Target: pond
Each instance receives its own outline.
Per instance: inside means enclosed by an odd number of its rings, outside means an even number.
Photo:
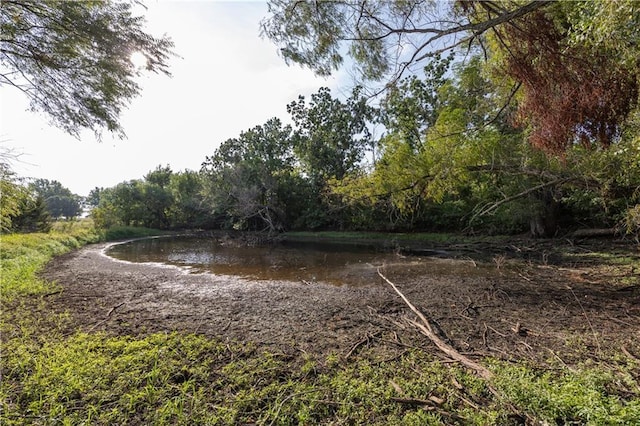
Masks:
[[[144,262],[165,264],[177,266],[194,273],[211,273],[219,275],[230,275],[259,280],[283,280],[309,283],[324,282],[336,285],[365,285],[377,278],[376,267],[393,264],[397,267],[399,263],[406,266],[416,265],[417,257],[401,257],[391,252],[364,245],[318,242],[283,242],[265,245],[248,246],[223,241],[210,237],[163,237],[137,240],[114,245],[107,251],[108,255],[117,259],[132,262]]]

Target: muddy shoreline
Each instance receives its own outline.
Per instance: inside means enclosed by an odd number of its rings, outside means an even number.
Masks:
[[[381,355],[394,355],[412,346],[436,351],[429,342],[403,319],[412,314],[395,293],[377,274],[374,266],[361,272],[369,278],[369,284],[357,287],[292,281],[260,281],[208,274],[191,274],[173,267],[117,261],[104,254],[106,243],[88,246],[53,260],[41,274],[44,279],[57,282],[63,291],[47,298],[55,311],[71,313],[70,331],[103,332],[116,335],[142,335],[154,332],[183,332],[200,334],[224,340],[250,343],[261,349],[322,357],[333,352],[347,357],[364,346],[378,348]],[[383,271],[434,323],[444,338],[460,351],[472,357],[492,356],[504,359],[527,359],[540,362],[555,356],[570,364],[591,353],[594,357],[606,350],[623,348],[640,356],[640,288],[625,281],[632,269],[609,269],[604,265],[569,263],[552,265],[496,258],[490,262],[412,256],[410,260],[384,266]],[[637,257],[637,247],[629,246],[629,255]]]

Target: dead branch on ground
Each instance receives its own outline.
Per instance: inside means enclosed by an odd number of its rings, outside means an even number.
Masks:
[[[91,327],[88,331],[89,332],[93,331],[95,329],[99,326],[107,322],[115,311],[117,309],[125,304],[125,302],[122,302],[117,305],[113,306],[107,313],[106,318],[101,321],[98,322]]]
[[[419,318],[421,322],[413,321],[409,321],[427,337],[443,352],[451,358],[459,362],[474,371],[481,377],[488,380],[492,378],[493,374],[485,367],[463,355],[450,345],[441,339],[434,331],[430,322],[422,312],[414,306],[402,292],[397,288],[395,284],[382,274],[379,268],[377,270],[378,275],[393,288],[396,293],[402,298],[405,303]]]

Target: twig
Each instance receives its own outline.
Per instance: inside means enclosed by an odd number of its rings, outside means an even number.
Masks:
[[[482,336],[483,344],[486,348],[488,346],[487,343],[487,341],[488,327],[486,323],[484,323],[484,330]]]
[[[307,394],[312,392],[314,391],[303,391],[301,392],[293,393],[285,397],[278,405],[273,419],[269,424],[270,426],[276,423],[277,420],[281,410],[285,403],[292,398]]]
[[[570,286],[566,286],[570,290],[581,309],[584,316],[593,334],[599,353],[602,353],[602,351],[598,337],[594,327],[582,304],[573,290]]]
[[[608,319],[612,321],[617,322],[624,325],[631,327],[635,327],[634,325],[628,322],[621,320],[620,319],[609,316],[607,316]]]
[[[424,405],[431,406],[435,404],[440,406],[444,401],[440,398],[434,396],[430,396],[429,399],[423,399],[403,397],[391,397],[391,400],[397,402],[406,404],[417,405]]]
[[[118,308],[124,305],[125,303],[123,302],[113,307],[109,310],[107,314],[107,318],[111,316],[114,311]]]
[[[529,278],[525,276],[520,273],[518,273],[519,276],[525,280],[529,282],[533,281]]]
[[[366,333],[364,338],[354,344],[348,353],[346,354],[345,359],[347,359],[355,352],[357,348],[359,348],[362,344],[369,343],[370,339],[370,337],[368,333]]]
[[[633,360],[637,362],[640,362],[640,359],[634,355],[629,352],[628,350],[625,346],[621,346],[621,349],[624,354]]]
[[[466,418],[454,413],[449,412],[442,409],[437,406],[436,402],[429,400],[425,400],[413,398],[406,398],[392,397],[391,400],[398,403],[423,406],[422,407],[424,410],[436,412],[442,416],[447,417],[459,421],[463,421],[467,420]]]
[[[115,310],[125,304],[125,302],[123,302],[119,304],[112,307],[107,313],[106,318],[93,325],[88,331],[89,332],[93,331],[95,329],[99,326],[107,322]]]
[[[476,404],[468,399],[461,395],[457,395],[460,400],[461,400],[476,410],[480,410],[480,407]]]
[[[576,370],[568,366],[565,361],[556,354],[556,352],[549,348],[546,348],[564,367],[573,372],[577,371]]]
[[[497,334],[502,337],[507,337],[507,335],[500,332],[494,328],[495,327],[489,326],[487,324],[487,327]]]

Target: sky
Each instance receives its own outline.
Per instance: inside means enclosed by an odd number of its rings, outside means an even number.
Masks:
[[[259,21],[267,15],[267,3],[258,1],[146,0],[147,11],[141,10],[147,20],[147,31],[155,36],[166,34],[173,39],[178,56],[170,61],[171,78],[161,75],[150,74],[138,79],[143,91],[120,117],[127,136],[123,141],[106,133],[99,142],[91,131],[83,132],[78,139],[49,124],[49,119],[41,113],[28,111],[28,100],[19,90],[9,87],[0,87],[0,144],[20,155],[11,165],[18,176],[56,180],[76,194],[86,196],[94,187],[111,187],[121,182],[140,178],[160,165],[169,165],[174,172],[185,170],[199,170],[201,163],[225,140],[239,136],[240,132],[264,123],[274,116],[289,122],[286,105],[301,95],[309,96],[323,86],[330,87],[335,97],[349,85],[349,77],[339,74],[328,79],[314,76],[312,71],[295,65],[287,66],[273,43],[259,37]]]

